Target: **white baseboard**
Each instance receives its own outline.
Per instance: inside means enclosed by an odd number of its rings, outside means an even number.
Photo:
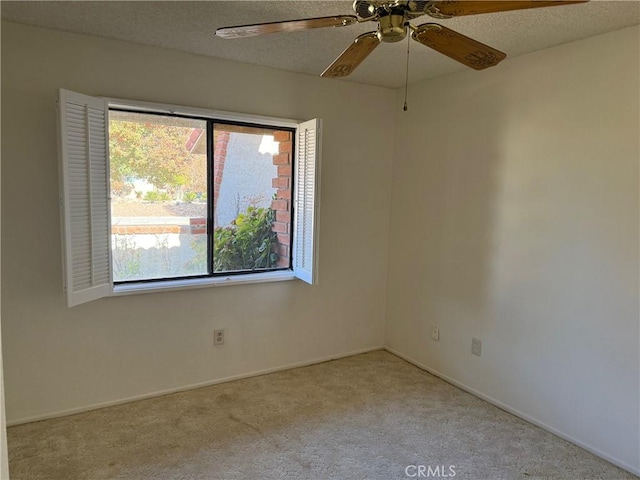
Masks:
[[[44,420],[72,415],[76,414],[137,401],[166,395],[214,385],[246,378],[254,377],[316,364],[378,350],[383,350],[384,346],[376,346],[346,353],[338,354],[306,361],[294,363],[272,368],[245,373],[222,378],[179,387],[156,391],[144,394],[74,408],[10,420],[6,422],[7,427]]]
[[[403,359],[421,369],[495,406],[524,420],[576,445],[613,464],[635,475],[640,476],[640,469],[607,454],[600,450],[546,424],[506,404],[437,371],[385,345],[383,349]]]

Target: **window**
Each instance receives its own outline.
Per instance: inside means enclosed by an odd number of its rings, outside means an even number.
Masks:
[[[175,107],[168,108],[134,102],[113,102],[61,90],[59,101],[61,196],[65,288],[68,306],[72,306],[109,295],[199,286],[280,280],[296,277],[314,284],[317,278],[318,165],[320,145],[320,120],[313,120],[299,124],[291,121]]]

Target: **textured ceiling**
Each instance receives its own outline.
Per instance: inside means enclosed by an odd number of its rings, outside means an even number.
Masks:
[[[375,23],[369,22],[346,27],[321,29],[232,40],[217,38],[213,34],[217,27],[339,14],[352,14],[351,1],[258,1],[237,0],[233,1],[82,1],[74,2],[2,1],[0,13],[3,19],[33,25],[163,47],[314,75],[318,75],[361,33],[376,29]],[[640,23],[640,2],[636,0],[617,1],[594,0],[583,4],[472,16],[439,21],[426,16],[413,20],[414,24],[435,21],[507,53],[511,57],[634,25]],[[396,88],[404,84],[407,42],[396,44],[381,44],[371,55],[346,81]],[[467,68],[448,58],[412,41],[410,59],[410,83]]]

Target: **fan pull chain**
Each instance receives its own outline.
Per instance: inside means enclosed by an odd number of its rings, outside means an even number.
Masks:
[[[407,112],[408,108],[407,101],[408,83],[409,63],[409,54],[411,35],[408,35],[407,48],[407,57],[406,64],[405,83],[404,102],[403,111]]]

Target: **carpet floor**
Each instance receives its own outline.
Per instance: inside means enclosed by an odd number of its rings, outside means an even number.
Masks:
[[[636,477],[578,447],[497,408],[441,380],[382,350],[334,361],[102,409],[76,415],[12,427],[8,431],[11,480],[124,479],[128,480],[337,479],[373,479],[448,478],[481,480],[520,479],[631,479]]]

